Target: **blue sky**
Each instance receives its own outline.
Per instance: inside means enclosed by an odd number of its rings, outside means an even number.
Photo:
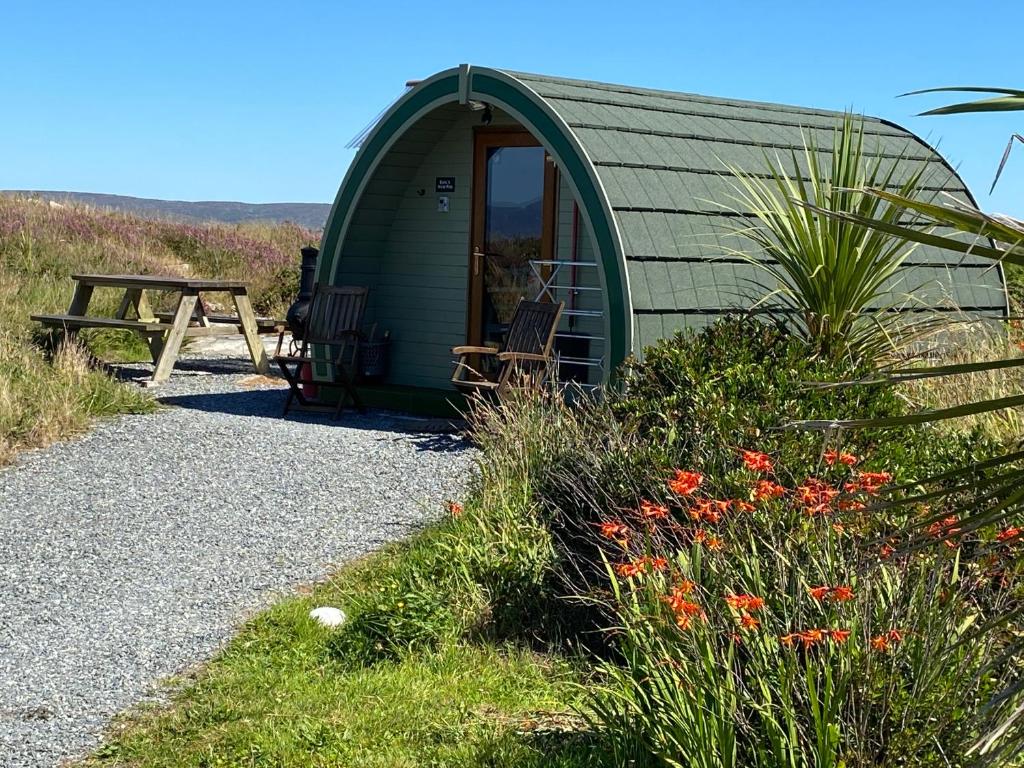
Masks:
[[[1024,145],[1017,148],[994,195],[986,192],[1009,134],[1024,131],[1024,114],[919,118],[914,113],[944,102],[944,97],[895,98],[901,92],[924,87],[963,84],[1023,87],[1019,30],[1024,27],[1024,4],[1017,2],[762,2],[496,2],[228,2],[6,2],[0,17],[0,88],[5,109],[0,129],[0,188],[60,189],[191,200],[330,201],[354,153],[343,146],[411,80],[463,62],[721,96],[863,111],[893,120],[934,141],[963,174],[984,208],[1024,216]]]

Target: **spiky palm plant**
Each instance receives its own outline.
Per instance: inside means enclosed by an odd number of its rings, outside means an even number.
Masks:
[[[907,164],[866,154],[863,121],[848,113],[834,132],[831,151],[823,151],[807,136],[803,152],[792,151],[786,164],[781,155],[766,156],[767,174],[752,174],[727,165],[735,191],[733,204],[727,208],[740,220],[754,222],[734,228],[730,234],[745,241],[741,247],[727,249],[730,255],[743,259],[765,273],[773,290],[758,303],[780,308],[794,328],[821,356],[873,360],[896,349],[934,324],[934,319],[911,320],[897,310],[918,302],[913,288],[898,296],[891,290],[902,264],[918,245],[884,229],[864,226],[855,220],[865,219],[899,227],[903,210],[861,190],[867,187],[898,190],[899,196],[920,200],[924,195],[924,165],[902,178]]]

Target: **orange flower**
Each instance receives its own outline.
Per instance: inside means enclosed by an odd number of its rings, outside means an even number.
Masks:
[[[643,574],[646,570],[647,566],[647,562],[643,559],[638,559],[630,562],[622,563],[616,566],[616,571],[620,577],[629,578]]]
[[[721,539],[716,536],[712,536],[707,539],[706,544],[709,550],[716,551],[722,549],[723,543]]]
[[[660,505],[645,500],[641,502],[639,511],[641,516],[647,519],[666,519],[669,515],[668,506]]]
[[[803,484],[797,488],[797,493],[800,501],[806,505],[811,507],[830,504],[835,497],[839,495],[839,491],[826,483],[816,478],[807,478]]]
[[[694,521],[704,519],[708,523],[716,523],[720,522],[722,514],[728,511],[730,501],[703,499],[695,501],[696,506],[689,510],[689,515]]]
[[[1007,542],[1020,537],[1024,534],[1024,529],[1015,526],[1011,526],[1002,530],[996,537],[996,542]]]
[[[830,591],[830,587],[826,586],[819,586],[817,587],[813,587],[808,590],[813,599],[820,601],[826,597]]]
[[[742,500],[736,499],[731,502],[734,507],[740,512],[747,513],[751,512],[755,510],[755,506],[748,502]]]
[[[929,534],[936,538],[943,540],[944,545],[950,548],[955,548],[957,545],[955,541],[950,539],[960,533],[961,529],[957,525],[960,519],[954,515],[933,523],[926,529]]]
[[[833,588],[830,597],[834,600],[840,602],[845,602],[854,599],[854,594],[851,588],[847,586],[838,586]]]
[[[891,557],[895,552],[895,548],[888,544],[884,544],[880,550],[880,557],[883,559],[887,559]]]
[[[453,517],[457,517],[463,514],[464,509],[462,504],[458,502],[450,500],[446,502],[446,506],[448,511]]]
[[[757,619],[749,614],[745,613],[740,618],[741,627],[745,629],[756,629],[760,623]]]
[[[808,589],[811,597],[820,602],[826,598],[838,602],[844,602],[854,599],[854,594],[851,588],[847,586],[839,586],[835,587],[825,586],[819,586]]]
[[[668,486],[671,491],[679,495],[692,495],[701,484],[703,480],[703,476],[699,473],[685,470],[677,469],[673,478],[668,481]]]
[[[773,498],[780,498],[785,495],[785,488],[780,485],[769,480],[759,480],[755,486],[753,493],[753,500],[758,501],[769,500]]]
[[[880,652],[884,652],[888,650],[890,646],[889,638],[885,635],[878,635],[870,639],[870,644],[873,649]]]
[[[859,501],[848,499],[843,499],[838,502],[838,508],[842,511],[857,511],[865,509],[866,505]]]
[[[630,531],[628,527],[620,521],[607,521],[600,524],[600,532],[602,536],[609,539],[622,540],[626,539]]]
[[[851,630],[835,629],[827,630],[827,634],[832,641],[838,644],[842,644],[847,641],[851,634]]]
[[[892,476],[890,472],[881,471],[879,472],[858,472],[859,490],[863,490],[869,493],[876,493],[882,485],[889,484],[892,480]]]
[[[824,632],[820,629],[809,629],[799,633],[799,638],[803,644],[804,648],[811,648],[814,644],[822,642],[824,638]]]
[[[703,529],[697,529],[694,534],[693,539],[694,543],[699,544],[704,544],[708,537],[707,532]]]
[[[684,596],[690,594],[696,586],[695,582],[687,579],[682,579],[677,585],[673,587],[672,593]]]
[[[653,570],[659,571],[664,570],[668,567],[668,561],[663,557],[658,556],[649,558],[646,560]]]
[[[855,466],[859,461],[858,457],[852,454],[844,452],[838,452],[834,450],[825,451],[824,458],[825,462],[830,466],[834,465],[838,462],[844,465],[851,467]]]
[[[795,642],[800,639],[800,633],[792,633],[785,635],[779,637],[780,641],[783,645],[787,647],[792,648]]]
[[[813,517],[819,515],[825,516],[831,513],[832,509],[830,505],[826,503],[821,503],[811,506],[805,507],[803,513],[809,517]]]
[[[693,582],[684,581],[672,589],[668,595],[661,598],[667,604],[675,615],[675,622],[680,629],[688,629],[693,618],[703,615],[703,611],[699,604],[689,600],[686,597],[694,587]]]
[[[841,523],[833,523],[832,526],[833,529],[836,534],[841,535],[845,533],[845,526]]]
[[[763,598],[746,594],[730,594],[725,595],[724,599],[728,606],[734,609],[742,611],[755,611],[764,607],[764,602]]]
[[[744,464],[747,469],[758,472],[773,472],[774,468],[771,460],[769,456],[760,452],[745,450],[741,449],[741,455]]]

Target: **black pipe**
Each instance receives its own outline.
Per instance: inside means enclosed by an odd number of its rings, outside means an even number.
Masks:
[[[289,307],[286,317],[286,321],[294,340],[302,340],[305,321],[308,314],[313,291],[319,249],[312,246],[301,247],[302,263],[301,261],[298,295],[296,301]]]

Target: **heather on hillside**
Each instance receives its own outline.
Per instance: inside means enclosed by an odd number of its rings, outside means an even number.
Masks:
[[[257,310],[269,314],[280,313],[293,295],[298,272],[298,249],[306,244],[317,244],[321,233],[293,224],[197,224],[145,218],[134,215],[79,206],[49,203],[30,199],[0,198],[0,263],[6,273],[45,274],[58,280],[70,276],[69,267],[102,271],[243,278],[250,281]]]
[[[40,446],[83,429],[93,416],[151,407],[142,395],[117,385],[106,374],[90,369],[79,349],[58,351],[50,362],[38,326],[29,319],[32,313],[61,313],[67,310],[73,291],[72,274],[79,272],[185,275],[241,278],[249,282],[254,305],[260,314],[280,316],[296,291],[300,247],[319,242],[319,233],[293,224],[194,224],[153,219],[73,205],[47,203],[39,200],[0,197],[0,464],[20,448]],[[129,332],[86,332],[82,336],[92,354],[108,360],[145,357],[145,346]],[[120,295],[113,291],[99,290],[89,312],[113,314]]]

